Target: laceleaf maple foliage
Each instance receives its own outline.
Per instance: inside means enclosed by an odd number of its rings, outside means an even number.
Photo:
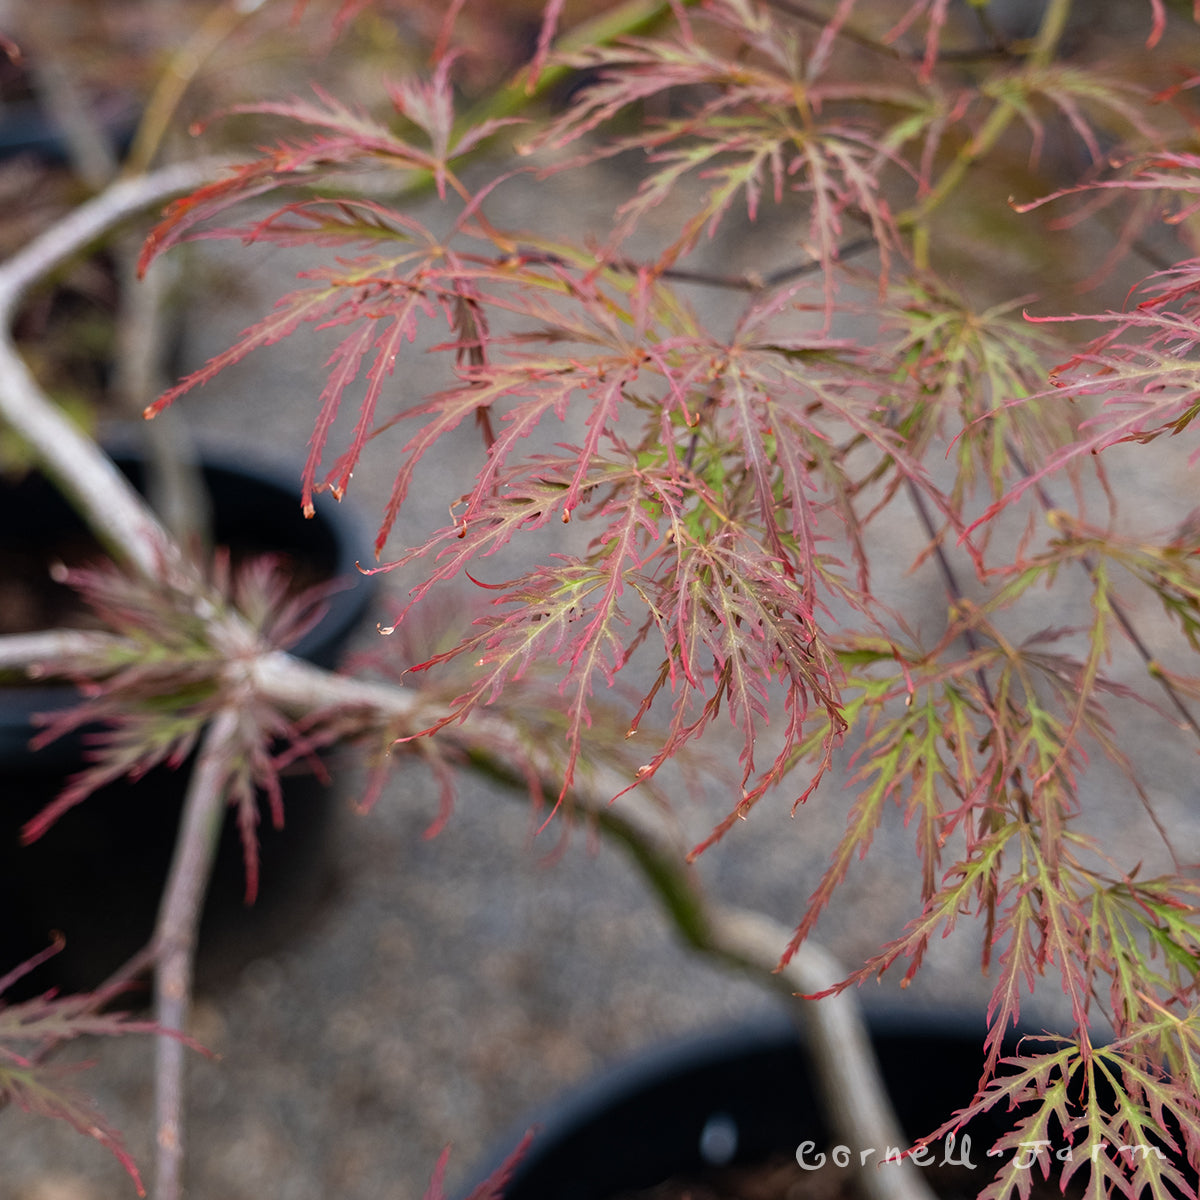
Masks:
[[[55,672],[80,684],[82,702],[44,717],[35,750],[74,730],[83,729],[88,765],[68,779],[58,796],[22,828],[22,841],[29,843],[44,835],[63,814],[115,779],[138,778],[159,765],[177,768],[193,753],[207,724],[224,704],[238,703],[239,723],[236,750],[227,757],[224,791],[236,813],[245,854],[247,902],[253,902],[258,889],[258,836],[260,795],[276,828],[284,825],[280,769],[295,758],[309,756],[338,737],[343,723],[337,714],[317,714],[301,728],[255,696],[239,676],[238,663],[267,647],[290,647],[321,617],[330,589],[320,583],[296,593],[286,563],[277,555],[260,555],[234,565],[227,548],[215,551],[203,601],[197,605],[194,589],[131,577],[110,563],[60,570],[59,579],[73,587],[89,607],[92,618],[121,639],[95,651],[86,648],[58,660]]]
[[[0,1103],[13,1103],[25,1110],[62,1120],[110,1150],[127,1170],[140,1196],[145,1194],[140,1173],[119,1132],[106,1120],[89,1097],[77,1088],[75,1081],[90,1063],[65,1064],[46,1060],[49,1051],[80,1037],[159,1033],[164,1032],[152,1022],[133,1018],[130,1014],[108,1009],[117,994],[111,989],[103,994],[59,996],[52,991],[22,1003],[5,1003],[1,998],[14,982],[31,973],[62,949],[61,937],[43,951],[0,977]],[[199,1044],[181,1034],[173,1034],[198,1051]]]
[[[987,1075],[971,1112],[1003,1102],[1025,1106],[1001,1152],[1045,1137],[1064,1150],[1049,1165],[1100,1195],[1194,1195],[1200,1156],[1197,891],[1185,870],[1147,879],[1088,835],[1085,762],[1099,753],[1137,781],[1113,709],[1143,694],[1105,676],[1115,643],[1146,654],[1146,699],[1166,692],[1163,736],[1197,736],[1198,537],[1189,502],[1168,534],[1095,522],[1085,505],[1089,477],[1101,478],[1116,506],[1127,488],[1102,476],[1110,446],[1195,435],[1199,264],[1191,240],[1197,177],[1193,15],[1163,4],[1044,3],[1029,28],[1008,28],[1002,4],[674,0],[616,37],[556,49],[561,6],[547,5],[515,147],[482,182],[464,163],[508,135],[512,96],[462,116],[450,26],[427,79],[396,84],[389,112],[360,112],[323,93],[256,107],[286,130],[260,157],[174,205],[147,245],[147,259],[190,237],[336,250],[230,349],[164,395],[152,413],[255,350],[309,327],[341,331],[316,408],[304,491],[346,492],[362,456],[386,452],[397,470],[376,543],[382,570],[422,566],[401,623],[457,579],[485,582],[491,610],[414,673],[456,664],[468,678],[425,736],[489,705],[520,721],[523,684],[535,669],[556,677],[565,717],[561,796],[610,735],[590,725],[598,697],[649,663],[625,726],[657,741],[627,782],[633,787],[730,717],[740,732],[740,788],[701,852],[770,792],[800,805],[839,754],[854,748],[848,828],[798,924],[790,954],[811,932],[894,803],[914,829],[921,902],[905,929],[840,986],[906,962],[915,973],[930,943],[969,917],[985,926],[984,964],[994,975]],[[518,172],[581,172],[614,155],[637,156],[637,180],[609,228],[559,236],[498,225],[490,202]],[[395,545],[418,469],[455,429],[476,423],[482,438],[443,527]],[[936,573],[948,597],[944,614],[904,613],[879,589],[872,530],[897,518],[923,529],[918,568]],[[1030,991],[1056,979],[1071,1003],[1074,1037],[1001,1063],[1000,1043]],[[793,214],[771,273],[698,261],[710,237],[770,209]],[[1107,244],[1106,278],[1148,277],[1126,306],[1082,316],[1051,305],[1097,265],[1074,261],[1089,222]],[[1011,634],[1046,604],[1045,590],[1087,591],[1090,615],[1081,625]],[[1150,655],[1131,615],[1145,593],[1159,600],[1179,636],[1168,664]],[[415,398],[395,386],[399,363],[419,352],[442,360],[445,387]],[[400,191],[432,186],[449,217],[437,232],[363,179]],[[686,297],[700,283],[745,299],[728,326],[706,325]],[[554,68],[580,80],[555,109],[532,104],[542,73]],[[507,582],[486,580],[489,556],[518,545],[536,561]],[[562,521],[594,531],[587,548],[566,556],[541,548]],[[1006,1162],[985,1195],[1028,1195],[1031,1173]],[[631,240],[670,213],[656,252],[633,254]],[[355,397],[360,411],[343,446],[332,445],[338,412]],[[267,196],[275,211],[236,219],[238,205]],[[1169,218],[1149,239],[1147,194]],[[961,280],[965,249],[990,278]],[[999,521],[1020,511],[1028,527],[1013,539]],[[1102,1050],[1090,1031],[1102,1020],[1116,1035]]]

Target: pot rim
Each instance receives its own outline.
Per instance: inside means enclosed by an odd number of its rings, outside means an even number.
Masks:
[[[580,1150],[581,1134],[598,1124],[614,1121],[628,1134],[631,1112],[651,1094],[677,1088],[687,1104],[724,1118],[720,1105],[692,1103],[703,1091],[688,1088],[698,1079],[709,1086],[736,1062],[794,1058],[796,1093],[808,1124],[795,1120],[795,1113],[783,1113],[780,1118],[799,1138],[785,1141],[793,1152],[799,1141],[815,1135],[819,1147],[828,1135],[821,1116],[825,1105],[817,1094],[806,1056],[808,1036],[792,1012],[778,1006],[741,1020],[721,1023],[656,1042],[597,1071],[541,1104],[475,1163],[464,1185],[454,1194],[467,1199],[507,1161],[524,1136],[533,1134],[511,1175],[514,1199],[575,1196],[569,1189],[544,1190],[561,1174],[562,1159],[572,1150]],[[987,1024],[982,1007],[914,1008],[886,1002],[865,1005],[863,1014],[874,1049],[920,1051],[922,1046],[977,1050],[981,1064]],[[682,1135],[678,1121],[662,1135],[675,1141],[671,1154],[673,1174],[706,1165],[698,1147],[708,1124],[695,1118]],[[1050,1036],[1033,1012],[1005,1037],[1006,1054],[1014,1051],[1020,1039]],[[961,1060],[947,1068],[938,1058],[931,1062],[934,1071],[976,1080],[979,1075]],[[734,1145],[741,1149],[739,1123],[745,1130],[745,1110],[758,1102],[744,1096],[731,1102],[730,1111],[741,1110],[734,1126]],[[686,1136],[691,1167],[674,1155]],[[929,1127],[909,1134],[914,1137],[931,1131],[954,1110],[951,1106]],[[986,1146],[978,1145],[975,1154],[987,1168]],[[912,1078],[915,1091],[926,1091],[925,1079]],[[589,1199],[607,1193],[584,1190],[578,1194]],[[631,1183],[617,1187],[648,1187],[652,1183]],[[612,1147],[612,1158],[621,1158],[623,1149]],[[779,1130],[762,1136],[775,1143]],[[583,1156],[595,1151],[595,1142],[583,1149]],[[724,1160],[712,1157],[710,1165],[720,1165]],[[890,1067],[885,1060],[881,1065],[886,1076]]]

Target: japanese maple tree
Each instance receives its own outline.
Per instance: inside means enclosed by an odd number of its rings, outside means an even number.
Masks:
[[[1160,711],[1162,738],[1200,738],[1191,707],[1200,696],[1200,529],[1185,497],[1168,532],[1137,523],[1134,476],[1105,474],[1107,451],[1133,442],[1151,472],[1168,435],[1187,439],[1200,403],[1200,266],[1193,240],[1200,203],[1195,12],[1164,0],[1105,4],[1045,0],[1026,28],[1000,3],[935,0],[694,0],[624,4],[574,25],[551,0],[518,78],[496,85],[468,55],[472,3],[448,5],[426,77],[395,82],[387,111],[367,112],[322,91],[242,108],[281,131],[257,156],[174,203],[145,246],[144,263],[192,238],[326,250],[269,315],[149,408],[150,417],[251,353],[309,328],[340,331],[315,408],[304,492],[350,493],[361,458],[384,453],[397,467],[371,570],[419,570],[398,629],[457,581],[486,591],[487,611],[429,658],[398,663],[428,702],[402,732],[405,745],[468,745],[489,713],[504,720],[511,773],[546,782],[545,727],[532,726],[530,695],[557,694],[556,801],[570,806],[580,778],[600,762],[631,790],[733,719],[741,753],[728,813],[692,854],[700,854],[767,797],[801,807],[839,756],[854,755],[846,831],[780,959],[797,954],[893,804],[913,829],[920,902],[901,932],[832,991],[900,966],[912,977],[931,943],[966,918],[982,923],[984,964],[994,979],[984,1080],[974,1104],[937,1133],[1000,1103],[1024,1106],[1002,1148],[1052,1137],[1079,1150],[1052,1165],[1096,1195],[1194,1196],[1200,1157],[1200,891],[1183,866],[1150,878],[1088,831],[1085,763],[1098,755],[1129,774],[1144,820],[1158,822],[1122,740],[1118,706],[1140,701]],[[516,174],[580,171],[618,154],[630,163],[630,194],[607,227],[558,236],[501,224],[493,203]],[[479,428],[479,455],[453,484],[447,521],[414,539],[401,519],[424,459],[463,424]],[[916,569],[936,575],[947,600],[942,612],[907,613],[878,583],[882,523],[919,528]],[[1074,1018],[1062,1042],[1002,1062],[1002,1041],[1033,988],[1058,984]],[[711,238],[770,212],[775,267],[703,260]],[[445,386],[416,397],[395,385],[408,354],[441,359]],[[728,328],[705,322],[690,298],[703,286],[743,299]],[[1086,595],[1088,617],[1070,627],[1045,627],[1046,594]],[[984,1195],[1028,1195],[1031,1173],[1010,1155]],[[1125,645],[1144,660],[1144,689],[1108,677],[1114,650]],[[550,553],[549,529],[584,522],[591,538],[576,554]],[[432,189],[447,227],[426,227],[403,199]],[[527,565],[501,583],[487,560],[518,547]],[[1167,617],[1151,641],[1138,628],[1148,595]],[[354,402],[359,414],[340,443],[338,411]],[[1119,1146],[1152,1146],[1171,1153],[1117,1154]]]

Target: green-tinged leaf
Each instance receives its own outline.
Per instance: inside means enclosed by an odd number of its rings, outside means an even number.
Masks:
[[[112,1127],[87,1096],[72,1083],[90,1063],[60,1064],[43,1060],[48,1049],[83,1036],[164,1035],[178,1037],[194,1049],[203,1049],[184,1035],[166,1031],[152,1022],[132,1019],[127,1013],[102,1010],[91,994],[61,997],[49,994],[17,1004],[5,1004],[0,998],[0,1104],[9,1100],[28,1112],[63,1120],[110,1151],[127,1171],[139,1195],[145,1194],[138,1169],[119,1132]],[[0,981],[0,992],[19,974],[14,970]]]
[[[49,715],[35,745],[39,747],[75,729],[88,728],[85,767],[67,779],[59,794],[22,828],[22,839],[28,843],[42,836],[63,814],[102,787],[120,778],[138,779],[155,768],[178,769],[184,765],[209,721],[236,698],[239,726],[223,770],[222,789],[236,808],[246,853],[248,899],[257,888],[257,826],[260,792],[277,827],[283,822],[279,777],[280,762],[311,755],[346,724],[335,714],[307,714],[303,728],[246,687],[242,671],[229,669],[229,660],[288,646],[304,634],[322,614],[330,590],[327,584],[296,590],[288,568],[277,555],[254,558],[234,569],[225,550],[214,557],[208,582],[197,595],[187,586],[126,575],[112,564],[63,572],[64,581],[76,587],[97,618],[118,637],[104,639],[100,653],[84,652],[59,662],[55,669],[81,685],[80,703]]]
[[[8,1051],[0,1040],[0,1099],[13,1102],[27,1112],[65,1121],[79,1132],[95,1140],[113,1154],[128,1174],[139,1196],[146,1194],[137,1165],[127,1149],[119,1132],[111,1126],[89,1098],[71,1085],[71,1079],[81,1069],[80,1065],[38,1064]]]
[[[1012,1129],[987,1151],[989,1157],[1002,1159],[998,1172],[980,1196],[990,1200],[1029,1196],[1035,1173],[1086,1188],[1087,1197],[1175,1195],[1195,1200],[1195,1163],[1187,1166],[1170,1131],[1169,1122],[1182,1121],[1184,1128],[1195,1129],[1193,1108],[1170,1083],[1120,1051],[1065,1039],[1029,1045],[1028,1052],[1004,1059],[973,1101],[918,1144],[930,1144],[965,1125],[969,1120],[1002,1104],[1021,1113]]]

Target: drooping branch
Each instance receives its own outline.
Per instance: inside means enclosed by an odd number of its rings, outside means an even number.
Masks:
[[[166,1027],[180,1028],[186,1019],[194,932],[189,923],[198,911],[207,877],[206,859],[213,821],[219,822],[224,803],[215,783],[236,715],[227,709],[210,729],[193,780],[156,937],[159,984],[158,1020]],[[284,710],[358,707],[381,722],[416,728],[429,723],[419,693],[336,675],[277,651],[237,666],[246,685]],[[138,520],[118,528],[118,542],[129,558],[153,574],[174,546],[119,475],[111,492],[95,486],[109,461],[87,438],[72,429],[56,433],[77,444],[81,465],[92,486],[81,489],[83,510],[93,521],[121,493]],[[811,1031],[822,1085],[830,1095],[843,1094],[841,1109],[855,1132],[880,1144],[896,1144],[895,1122],[876,1122],[871,1113],[889,1113],[877,1072],[873,1078],[869,1057],[861,1060],[851,1093],[842,1088],[847,1050],[837,1042],[821,1045],[831,1031],[818,1020]],[[161,1038],[156,1076],[160,1200],[172,1200],[178,1193],[182,1155],[182,1047],[171,1038]],[[760,917],[725,910],[703,951],[750,968],[778,987],[773,970],[786,937],[783,929],[769,950]],[[492,714],[475,713],[440,736],[468,752],[484,744],[498,769],[515,777],[526,751],[516,730]],[[97,635],[55,631],[0,640],[0,664],[29,666],[44,652],[65,653],[95,646]],[[802,991],[819,990],[831,982],[829,967],[814,948],[795,958],[786,985]],[[627,780],[593,775],[590,792],[576,801],[598,815],[608,813],[608,799],[625,788]],[[31,378],[24,396],[27,406],[22,426],[40,432],[51,406]],[[886,1180],[872,1200],[897,1200],[900,1172],[870,1173],[868,1184]],[[11,361],[0,355],[0,391],[7,395],[12,364],[24,369],[11,344],[0,343],[0,352],[9,349]],[[839,1031],[857,1019],[849,996],[835,1001],[845,1011],[832,1022]],[[738,935],[756,928],[758,942],[737,949]],[[643,837],[640,831],[626,833],[625,842]],[[919,1200],[921,1191],[908,1190],[907,1200]],[[644,840],[646,860],[656,852]],[[679,854],[678,870],[689,871]],[[854,1096],[870,1101],[865,1110]]]
[[[0,411],[37,449],[50,469],[119,554],[150,576],[178,561],[176,545],[90,443],[62,422],[40,396],[7,338],[0,345]],[[788,933],[758,915],[705,905],[690,867],[669,847],[659,848],[628,803],[620,810],[625,826],[623,839],[644,867],[657,862],[664,871],[652,881],[677,921],[691,913],[696,926],[680,925],[696,948],[749,970],[773,986],[804,994],[824,989],[840,975],[808,942],[781,975],[774,972]],[[219,773],[232,738],[234,711],[227,708],[210,728],[189,794],[188,808],[163,907],[157,941],[160,1022],[180,1026],[186,1021],[194,927],[207,875],[205,856],[221,811]],[[815,1019],[812,1031],[819,1071],[841,1129],[881,1146],[899,1141],[869,1055],[858,1052],[866,1043],[850,995],[804,1006]],[[411,730],[429,725],[422,694],[334,676],[280,654],[266,654],[246,668],[248,685],[286,711],[345,706],[362,708],[364,722],[405,723]],[[158,1061],[159,1200],[178,1195],[183,1151],[181,1120],[183,1058],[164,1046]],[[517,730],[494,714],[483,712],[444,730],[437,736],[470,753],[485,747],[485,759],[499,772],[515,775],[530,755]],[[572,797],[617,838],[616,815],[607,802],[628,782],[598,773]],[[22,288],[75,251],[62,249],[61,235],[56,249],[49,246],[34,274],[0,276],[0,313],[5,329]],[[107,192],[109,207],[97,209],[98,226],[76,225],[76,249],[121,218],[120,207]],[[892,1195],[901,1173],[870,1171],[865,1181],[879,1200]],[[555,764],[548,758],[533,769],[550,778]],[[184,190],[201,181],[194,180],[171,190]]]
[[[827,952],[809,940],[781,972],[776,969],[789,931],[761,914],[707,901],[681,848],[670,843],[646,806],[629,794],[614,806],[610,800],[630,782],[612,769],[597,768],[572,788],[571,804],[594,820],[603,833],[631,853],[647,883],[663,903],[678,935],[696,951],[745,971],[768,988],[801,997],[827,989],[845,975]],[[192,779],[154,942],[157,976],[156,1020],[165,1028],[182,1029],[186,1022],[195,931],[209,869],[213,841],[225,811],[219,781],[237,719],[235,709],[226,707],[210,727]],[[900,1145],[903,1138],[886,1096],[856,1002],[849,992],[800,1004],[819,1083],[842,1139],[874,1145]],[[333,673],[279,651],[269,651],[229,667],[229,681],[295,717],[325,710],[358,711],[363,729],[373,725],[407,732],[428,726],[438,715],[417,691]],[[558,791],[552,759],[536,760],[514,724],[493,712],[477,711],[437,735],[489,774],[519,786],[532,773],[545,775],[547,789]],[[183,1046],[167,1036],[159,1041],[156,1081],[160,1200],[174,1200],[178,1193],[183,1152],[182,1115]],[[100,633],[55,632],[0,639],[0,665],[30,665],[41,651],[93,653],[115,640]],[[913,1168],[865,1171],[862,1184],[871,1200],[928,1200],[925,1184]]]
[[[904,1138],[886,1093],[858,1005],[849,991],[815,1001],[802,999],[836,985],[846,975],[827,951],[808,940],[781,971],[777,967],[791,932],[761,913],[707,901],[681,847],[670,843],[644,803],[616,771],[597,767],[571,788],[570,804],[595,822],[602,833],[628,850],[646,882],[658,896],[678,935],[695,951],[744,971],[771,990],[782,990],[795,1000],[808,1035],[815,1071],[836,1133],[847,1143],[883,1146],[902,1145]],[[252,686],[279,706],[346,707],[375,712],[381,723],[411,723],[422,715],[420,695],[382,684],[344,678],[277,652],[259,657],[251,669]],[[520,788],[530,771],[543,775],[546,789],[555,794],[560,786],[551,761],[535,759],[517,731],[505,718],[476,709],[459,724],[445,727],[437,736],[470,756],[474,765]],[[906,1161],[894,1169],[876,1170],[873,1163],[861,1164],[860,1181],[868,1200],[931,1200],[932,1195],[917,1169]],[[615,805],[611,798],[619,793],[626,793]]]
[[[0,331],[0,417],[33,448],[46,473],[88,521],[94,533],[114,556],[132,565],[148,578],[182,566],[180,554],[155,517],[116,467],[81,430],[58,409],[45,401],[41,390],[8,336]]]
[[[848,991],[818,1000],[800,1000],[812,1065],[831,1125],[842,1143],[883,1147],[900,1147],[908,1144],[891,1106],[860,1010]],[[838,961],[821,946],[808,940],[777,975],[774,971],[781,939],[790,938],[789,930],[760,912],[722,905],[714,908],[712,943],[707,952],[750,973],[765,984],[777,979],[777,985],[801,998],[825,991],[846,977]],[[869,1200],[933,1200],[933,1191],[912,1161],[906,1158],[880,1169],[879,1160],[864,1160],[860,1154],[856,1169],[859,1185]]]
[[[692,949],[723,964],[745,972],[768,990],[782,991],[796,1007],[796,1016],[806,1032],[813,1070],[835,1136],[841,1143],[887,1147],[907,1144],[891,1106],[858,1004],[847,990],[815,1001],[807,998],[826,991],[845,978],[846,972],[829,952],[809,939],[783,967],[779,968],[780,950],[791,938],[790,930],[760,912],[706,900],[693,869],[649,822],[647,809],[626,803],[614,809],[603,796],[585,794],[578,801],[607,836],[625,847],[659,897],[677,932]],[[885,1170],[860,1157],[856,1170],[859,1184],[867,1200],[932,1200],[933,1193],[915,1166],[906,1159]]]

